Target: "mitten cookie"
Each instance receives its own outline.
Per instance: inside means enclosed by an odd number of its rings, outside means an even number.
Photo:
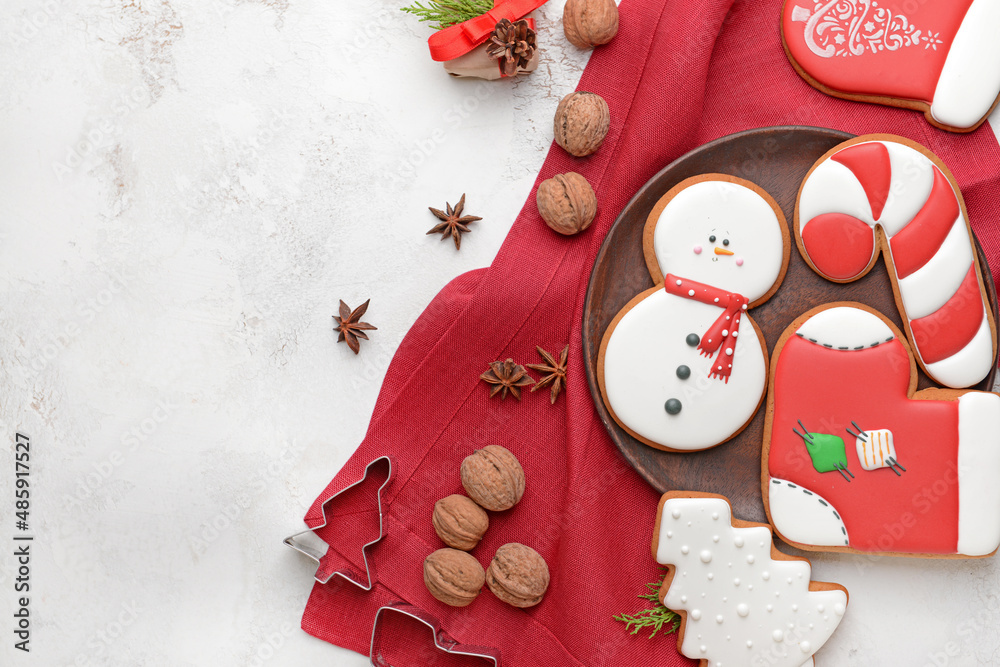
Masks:
[[[921,110],[932,125],[955,132],[971,132],[987,119],[1000,93],[1000,3],[990,0],[786,0],[780,21],[786,53],[797,71],[814,87],[832,96]]]
[[[811,581],[810,561],[785,555],[773,547],[770,527],[732,518],[729,500],[719,495],[691,492],[669,492],[660,499],[652,545],[655,560],[669,569],[659,593],[661,602],[682,617],[678,643],[682,654],[700,661],[701,667],[715,666],[760,665],[799,667],[813,664],[813,654],[821,648],[841,622],[848,603],[847,589],[837,584]]]
[[[673,451],[699,451],[719,444],[739,433],[755,414],[763,398],[767,379],[767,353],[763,337],[745,311],[767,300],[779,286],[787,266],[791,236],[779,207],[765,191],[747,181],[717,173],[690,178],[669,190],[649,214],[643,239],[647,266],[656,286],[636,296],[618,313],[604,334],[598,359],[598,381],[605,404],[616,421],[633,436],[652,447]]]
[[[968,387],[982,380],[995,367],[996,327],[986,300],[985,285],[962,196],[947,168],[928,150],[912,141],[890,135],[865,135],[839,145],[822,157],[807,174],[799,192],[795,215],[795,237],[803,257],[823,277],[844,283],[862,277],[874,266],[880,251],[886,260],[895,293],[895,299],[919,364],[934,381],[955,388]]]
[[[821,306],[794,320],[775,345],[764,434],[762,487],[765,509],[778,535],[794,546],[810,550],[880,553],[889,555],[986,556],[997,550],[1000,540],[1000,394],[934,388],[916,392],[916,366],[908,346],[898,330],[882,315],[860,304],[842,303]]]

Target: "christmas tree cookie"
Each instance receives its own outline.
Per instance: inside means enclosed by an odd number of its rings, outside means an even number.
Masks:
[[[939,128],[957,132],[971,132],[986,120],[996,103],[1000,89],[1000,4],[991,0],[786,0],[780,21],[786,53],[795,68],[811,85],[828,94],[848,99],[879,103],[923,111],[928,121]]]
[[[769,526],[733,519],[727,498],[699,492],[669,492],[660,499],[652,543],[654,559],[669,568],[659,595],[663,605],[682,616],[678,640],[681,653],[700,662],[701,667],[765,665],[776,667],[803,667],[813,664],[813,657],[840,624],[848,603],[848,591],[838,584],[811,581],[810,561],[785,555],[774,548]]]

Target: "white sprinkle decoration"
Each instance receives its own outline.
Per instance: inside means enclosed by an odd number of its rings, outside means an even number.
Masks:
[[[722,624],[724,621],[724,617],[720,614],[721,615],[717,615],[715,621],[716,619],[717,624]]]
[[[722,334],[724,337],[729,335],[729,334],[728,330],[724,329],[722,332]]]
[[[737,548],[742,548],[744,545],[744,540],[742,536],[737,535],[734,539],[734,543]]]
[[[742,310],[747,310],[747,304],[743,304],[742,306]]]
[[[739,578],[735,578],[734,581],[734,585],[737,587],[739,587],[741,583],[741,581]]]
[[[693,290],[689,290],[688,295],[693,297],[695,295],[695,291],[692,289]]]
[[[678,280],[680,279],[676,280],[676,285],[680,286],[681,284],[682,286],[682,280]]]
[[[837,616],[841,616],[845,613],[845,608],[843,604],[837,603],[834,607],[834,611]]]
[[[707,563],[711,562],[712,558],[712,553],[708,550],[702,550],[700,553],[700,558],[702,562]]]
[[[718,303],[719,302],[719,298],[717,296],[714,300],[715,303]]]
[[[773,640],[778,643],[782,642],[784,639],[784,634],[782,630],[778,629],[773,632],[772,635]]]
[[[688,599],[688,596],[686,595],[682,595],[681,597],[681,601],[682,603],[686,603]]]
[[[733,351],[733,349],[727,347],[725,351],[726,354],[728,355],[732,355]]]
[[[720,540],[720,536],[718,535],[713,535],[712,540],[714,543],[718,543]]]
[[[747,640],[746,644],[748,649],[753,647],[753,643],[752,640]]]
[[[699,609],[695,609],[690,612],[690,616],[692,620],[696,621],[700,620],[701,616],[701,612]]]
[[[717,520],[719,519],[719,515],[718,512],[713,512],[712,514],[712,518],[713,520]]]
[[[667,533],[666,534],[668,538],[672,538],[673,536],[673,531],[667,531]]]
[[[752,564],[755,562],[755,558],[753,554],[749,554],[746,559],[748,564]]]
[[[793,604],[792,606],[792,610],[793,612],[797,612],[799,608],[798,604]]]
[[[679,519],[681,515],[680,509],[674,508],[671,514],[674,519]]]
[[[707,578],[710,580],[712,580],[714,579],[714,575],[713,573],[709,573]]]
[[[825,612],[825,605],[821,604],[820,603],[817,607],[817,611],[821,613]]]
[[[747,617],[749,613],[749,608],[747,604],[740,603],[737,607],[737,612],[740,617]]]
[[[684,544],[681,548],[681,552],[684,556],[688,554],[690,550],[688,546]]]
[[[703,653],[705,653],[707,652],[707,648],[705,645],[701,645],[700,647],[700,651]]]
[[[800,644],[800,648],[803,653],[807,654],[811,653],[812,649],[811,645],[809,641],[802,641]]]
[[[773,605],[769,604],[767,605],[766,606],[766,611],[768,612],[772,612],[773,610]]]
[[[764,571],[762,574],[762,579],[766,581],[770,579],[770,574],[768,571]]]
[[[734,338],[737,337],[738,337],[738,331],[734,331],[732,334]]]

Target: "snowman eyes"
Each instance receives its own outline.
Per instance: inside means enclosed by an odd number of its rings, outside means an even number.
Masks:
[[[716,240],[716,236],[714,235],[710,235],[709,240],[710,242],[714,243]]]
[[[724,239],[723,241],[723,245],[726,246],[730,245],[729,244],[729,240],[728,239]]]

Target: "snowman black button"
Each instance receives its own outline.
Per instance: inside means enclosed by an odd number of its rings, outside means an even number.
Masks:
[[[671,415],[675,415],[679,414],[682,408],[681,402],[677,398],[672,398],[667,400],[664,407],[667,413]]]
[[[676,374],[679,379],[685,380],[689,378],[691,373],[690,368],[685,365],[680,365],[676,370]]]
[[[700,341],[700,337],[694,333],[690,333],[686,338],[686,342],[689,346],[694,347],[698,345]]]

